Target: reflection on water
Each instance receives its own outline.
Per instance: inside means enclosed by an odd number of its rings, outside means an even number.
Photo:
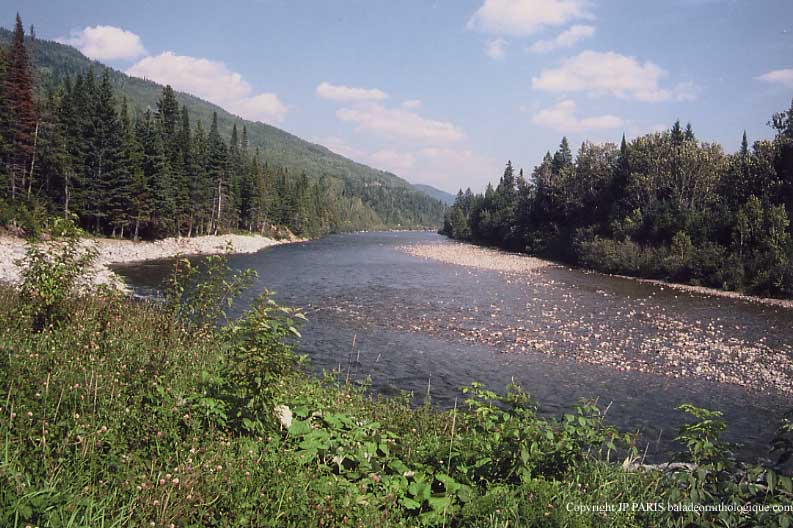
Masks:
[[[685,294],[657,286],[561,268],[544,270],[541,281],[514,281],[494,272],[460,267],[416,258],[397,250],[399,246],[419,242],[446,243],[444,238],[430,233],[364,233],[332,236],[301,244],[277,246],[255,254],[231,256],[230,264],[237,269],[254,268],[260,277],[235,307],[238,312],[265,288],[275,291],[279,303],[303,307],[309,317],[298,349],[309,356],[316,371],[340,368],[358,380],[371,377],[373,391],[389,395],[411,390],[422,401],[428,390],[435,405],[452,406],[462,386],[478,380],[499,391],[513,380],[537,398],[542,412],[556,414],[583,398],[597,398],[604,406],[611,402],[607,420],[623,429],[640,429],[651,459],[663,458],[683,418],[673,407],[685,402],[723,411],[728,422],[727,441],[740,442],[739,455],[750,460],[767,454],[767,444],[782,413],[793,406],[793,400],[778,393],[766,394],[701,379],[654,375],[576,362],[575,353],[587,339],[593,347],[605,342],[625,347],[626,353],[646,353],[647,343],[675,347],[691,346],[680,338],[680,329],[694,329],[693,336],[704,343],[725,342],[760,343],[772,351],[789,351],[793,338],[793,311],[732,300]],[[518,349],[507,340],[489,339],[486,344],[471,338],[471,329],[489,334],[494,328],[523,327],[537,336],[537,342],[549,342],[566,352],[562,358],[535,351],[540,346]],[[170,269],[166,261],[117,267],[139,294],[152,294]],[[645,321],[635,314],[653,314]],[[670,327],[657,324],[665,317]]]

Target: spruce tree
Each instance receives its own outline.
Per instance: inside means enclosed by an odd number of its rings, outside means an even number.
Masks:
[[[217,114],[215,111],[207,140],[207,176],[213,187],[212,213],[210,223],[210,231],[216,235],[222,227],[225,218],[223,214],[228,200],[227,163],[227,149],[218,131]]]
[[[553,157],[553,169],[555,174],[560,174],[563,170],[572,166],[573,162],[573,157],[567,138],[563,136],[559,148]]]
[[[677,146],[682,144],[685,138],[685,136],[680,124],[680,120],[676,120],[671,130],[671,137],[673,144]]]
[[[693,128],[690,122],[686,124],[686,128],[684,134],[684,139],[687,141],[696,141],[696,138],[693,132]]]
[[[10,195],[12,200],[24,193],[29,194],[32,182],[27,181],[34,157],[34,148],[38,118],[33,98],[33,90],[31,74],[29,68],[29,56],[25,47],[23,26],[18,13],[8,56],[7,72],[5,78],[5,87],[7,102],[6,108],[10,119],[9,141],[11,148],[7,163],[10,175]]]
[[[212,216],[212,196],[213,186],[207,174],[207,138],[202,124],[199,120],[193,134],[191,151],[193,159],[193,170],[190,180],[190,199],[191,207],[190,232],[205,234],[210,230],[209,226]]]
[[[118,162],[115,171],[115,177],[110,186],[109,207],[109,216],[113,236],[124,237],[125,229],[129,232],[128,227],[132,220],[133,200],[133,175],[135,169],[131,160],[130,144],[132,133],[132,126],[130,120],[127,99],[123,98],[117,133],[119,138]]]
[[[10,182],[7,167],[7,163],[10,152],[11,131],[10,126],[10,111],[6,88],[7,68],[7,53],[3,46],[0,45],[0,197],[5,196],[8,189],[10,189]]]
[[[175,197],[176,215],[180,232],[182,226],[187,226],[188,236],[190,233],[190,220],[192,213],[192,207],[190,203],[191,195],[191,179],[195,169],[192,151],[192,144],[190,120],[187,108],[182,106],[180,114],[180,122],[175,139],[175,160],[172,164],[175,181]]]
[[[139,118],[135,125],[128,128],[125,144],[125,161],[131,177],[131,195],[130,212],[132,235],[133,240],[139,240],[141,227],[147,228],[152,214],[152,195],[150,183],[145,170],[145,154],[142,140],[146,137],[145,122]]]
[[[142,133],[140,138],[143,149],[143,167],[146,180],[152,194],[153,227],[155,234],[162,235],[172,234],[175,226],[174,218],[175,204],[172,174],[168,163],[162,129],[160,123],[152,117],[148,110],[144,116],[141,129]]]

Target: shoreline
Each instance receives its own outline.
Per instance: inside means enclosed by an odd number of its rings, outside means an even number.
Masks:
[[[743,293],[704,286],[700,286],[639,277],[621,274],[611,274],[591,269],[567,265],[521,253],[516,253],[496,248],[448,239],[449,243],[471,248],[482,252],[481,257],[508,257],[517,261],[525,258],[526,264],[522,265],[518,263],[505,266],[476,260],[472,258],[463,258],[442,252],[438,253],[428,249],[419,249],[423,246],[444,245],[437,243],[426,243],[403,246],[401,250],[416,257],[425,258],[451,264],[508,273],[519,273],[527,271],[534,271],[551,267],[621,279],[673,289],[684,292],[705,296],[726,298],[750,303],[787,309],[793,309],[793,299],[782,299],[770,297],[761,297]]]
[[[278,240],[258,235],[224,234],[226,235],[208,235],[196,237],[173,237],[152,241],[139,241],[105,238],[86,238],[81,241],[84,247],[93,247],[98,252],[90,271],[92,286],[109,286],[125,291],[129,291],[123,279],[108,267],[117,264],[125,264],[183,256],[193,256],[221,254],[228,250],[233,254],[254,253],[271,246],[306,241],[299,238]],[[21,279],[20,267],[15,263],[25,255],[26,240],[10,236],[0,236],[0,282],[18,284]]]
[[[788,398],[793,397],[793,348],[789,345],[771,345],[763,339],[747,338],[720,323],[718,317],[693,321],[678,316],[673,311],[638,300],[604,308],[626,323],[626,330],[613,332],[609,324],[587,322],[575,318],[575,307],[558,300],[547,306],[541,302],[542,313],[529,321],[518,317],[471,327],[463,324],[417,324],[416,330],[430,328],[464,340],[492,346],[506,353],[537,352],[582,363],[609,367],[619,371],[629,371],[679,378],[696,378],[743,387],[747,391],[779,393]],[[524,282],[536,288],[558,288],[561,284],[545,271],[575,269],[532,257],[458,242],[450,243],[419,243],[398,247],[401,251],[418,258],[471,268],[498,272],[506,282]],[[752,298],[738,294],[720,296],[705,288],[670,284],[659,281],[598,273],[604,276],[635,280],[659,287],[682,290],[693,296],[726,297],[738,301],[789,309],[793,303],[772,299]],[[605,299],[611,295],[598,291]],[[597,273],[580,270],[588,275]]]

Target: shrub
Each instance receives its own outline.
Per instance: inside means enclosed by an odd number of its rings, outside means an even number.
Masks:
[[[18,263],[22,268],[22,283],[20,289],[23,313],[28,316],[35,331],[40,331],[48,326],[57,324],[69,314],[64,308],[65,301],[71,296],[77,294],[76,287],[85,286],[85,281],[89,280],[90,266],[96,255],[96,250],[80,243],[82,232],[69,220],[55,219],[53,232],[55,240],[45,245],[31,240],[27,242],[25,257]]]

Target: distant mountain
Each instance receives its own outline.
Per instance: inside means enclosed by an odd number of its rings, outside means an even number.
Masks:
[[[339,155],[321,145],[309,142],[285,131],[267,124],[242,119],[207,101],[185,93],[177,92],[177,100],[188,108],[193,123],[200,120],[208,130],[214,111],[218,114],[219,132],[228,139],[234,124],[247,127],[249,144],[259,148],[268,164],[287,168],[292,175],[296,176],[304,172],[311,179],[322,179],[323,184],[334,190],[333,195],[342,196],[366,210],[370,214],[359,214],[357,218],[368,218],[367,225],[350,225],[350,229],[386,227],[399,227],[440,226],[446,205],[413,187],[410,183],[389,172],[374,169]],[[91,69],[98,75],[107,68],[116,92],[126,97],[133,111],[142,112],[147,109],[154,109],[163,89],[162,85],[150,81],[129,76],[86,57],[75,48],[57,42],[37,39],[34,44],[34,59],[38,72],[38,87],[45,90],[58,85],[67,78]],[[0,27],[0,44],[7,46],[11,38],[11,31]]]
[[[433,187],[429,185],[421,184],[413,184],[413,187],[423,193],[433,198],[442,202],[447,205],[452,205],[454,202],[456,197],[452,194]]]

